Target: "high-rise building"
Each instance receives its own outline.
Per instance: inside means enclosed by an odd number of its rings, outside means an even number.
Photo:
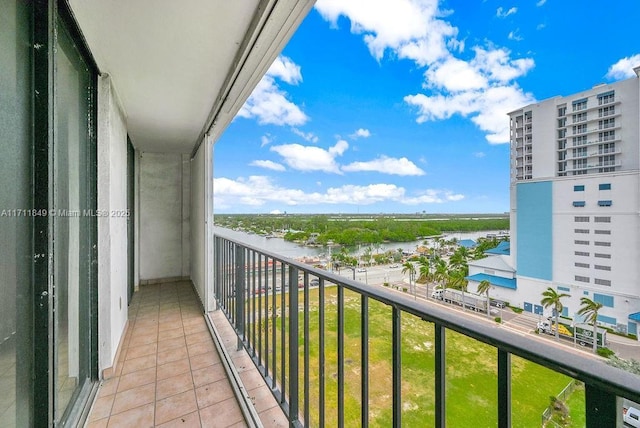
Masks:
[[[517,289],[500,289],[497,294],[530,312],[548,314],[540,304],[542,292],[549,287],[572,296],[564,299],[563,316],[577,318],[581,297],[587,297],[604,305],[597,318],[601,324],[625,333],[637,334],[640,321],[640,192],[640,80],[636,77],[614,83],[597,85],[590,89],[565,97],[559,96],[523,107],[510,113],[511,155],[511,261],[516,272]],[[640,67],[634,70],[640,76]]]

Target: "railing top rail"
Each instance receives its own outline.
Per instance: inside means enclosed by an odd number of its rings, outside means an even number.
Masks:
[[[316,268],[258,247],[247,244],[236,238],[227,236],[223,233],[216,232],[215,236],[232,242],[281,262],[289,264],[320,278],[418,317],[426,321],[442,325],[446,328],[470,337],[569,376],[598,387],[605,391],[624,397],[636,402],[640,402],[640,376],[625,371],[609,365],[599,358],[582,355],[580,351],[551,344],[542,348],[540,341],[530,335],[514,332],[483,321],[470,319],[469,317],[439,305],[426,305],[422,302],[382,287],[372,287],[330,272]]]

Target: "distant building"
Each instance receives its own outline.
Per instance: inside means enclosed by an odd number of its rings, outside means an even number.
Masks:
[[[541,294],[548,286],[572,296],[564,300],[563,315],[574,318],[580,306],[580,298],[587,297],[604,305],[598,317],[598,321],[621,332],[637,334],[640,317],[640,190],[640,106],[639,79],[635,77],[620,82],[598,85],[590,89],[570,96],[553,98],[523,107],[510,113],[511,147],[511,238],[510,261],[516,272],[517,291],[511,293],[511,303],[538,314],[551,314],[540,306]]]

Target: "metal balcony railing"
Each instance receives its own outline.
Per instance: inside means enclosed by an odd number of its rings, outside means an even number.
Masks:
[[[349,351],[345,346],[345,292],[352,300],[354,293],[359,297],[360,319],[359,335],[360,347],[360,372],[358,389],[361,409],[359,425],[368,427],[371,383],[369,360],[369,305],[379,302],[389,308],[392,357],[392,396],[390,406],[393,427],[402,427],[403,404],[402,397],[402,317],[413,315],[434,327],[434,392],[435,414],[434,427],[445,427],[447,407],[445,403],[447,384],[445,339],[448,331],[460,333],[497,349],[497,418],[499,427],[511,427],[511,355],[517,356],[585,383],[585,410],[587,427],[615,426],[620,407],[616,405],[618,396],[640,403],[640,377],[610,366],[604,362],[557,346],[541,346],[539,341],[487,323],[471,320],[465,315],[446,307],[427,305],[408,294],[395,292],[384,287],[366,285],[326,271],[314,268],[216,233],[215,238],[215,277],[214,290],[218,308],[225,313],[238,334],[238,344],[246,349],[288,418],[292,427],[311,426],[325,426],[325,412],[330,411],[337,413],[337,426],[345,427],[345,391],[354,391],[354,385],[345,383],[345,356]],[[328,361],[325,353],[326,337],[329,332],[337,335],[337,394],[329,399],[327,391]],[[317,292],[317,319],[318,336],[310,337],[310,295]],[[337,322],[327,327],[327,312],[334,303],[337,311]],[[317,386],[311,391],[310,371],[317,374]],[[311,408],[315,409],[316,419],[311,421]],[[311,366],[311,353],[316,362]]]

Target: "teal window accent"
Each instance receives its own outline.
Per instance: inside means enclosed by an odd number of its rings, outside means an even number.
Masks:
[[[598,99],[599,98],[610,96],[615,94],[615,91],[611,90],[612,91],[605,92],[597,95]]]
[[[572,101],[572,104],[578,104],[585,103],[587,102],[587,98],[584,98],[580,99]]]
[[[593,297],[593,301],[600,303],[604,306],[613,308],[614,306],[614,297],[610,295],[609,295],[594,293]]]
[[[583,295],[588,296],[589,294],[589,292],[587,291],[583,291]]]
[[[552,182],[547,181],[531,183],[520,183],[516,184],[517,214],[517,230],[518,238],[517,259],[518,273],[523,276],[550,281],[552,280],[553,253],[552,244]]]
[[[611,184],[609,183],[601,183],[603,184],[599,184],[599,190],[611,190]],[[575,191],[575,187],[574,185],[574,189]]]
[[[629,321],[628,324],[628,333],[631,334],[637,335],[637,323]]]
[[[568,317],[569,311],[568,307],[563,307],[561,315],[565,317]]]
[[[615,325],[617,324],[617,322],[616,318],[602,315],[598,315],[597,320],[604,323]]]
[[[600,206],[607,207],[612,205],[612,201],[610,200],[599,200],[598,202],[598,206]]]
[[[585,190],[585,186],[583,185],[574,185],[574,191],[576,192],[580,191],[584,191]]]
[[[586,204],[585,201],[573,201],[573,206],[576,207],[585,207]]]
[[[570,290],[570,288],[561,286],[559,286],[556,288],[560,291],[569,292]]]

